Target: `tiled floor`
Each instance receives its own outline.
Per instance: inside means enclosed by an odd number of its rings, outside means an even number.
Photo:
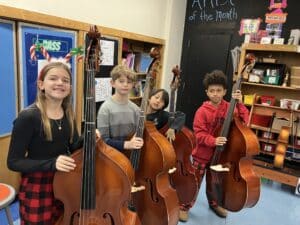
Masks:
[[[191,209],[189,222],[183,223],[179,223],[179,225],[254,225],[300,225],[300,196],[296,196],[291,187],[285,186],[275,182],[265,180],[262,182],[260,198],[257,204],[252,208],[247,208],[235,213],[231,212],[228,215],[227,219],[220,218],[213,213],[209,208],[206,199],[204,186],[202,186],[195,206]]]
[[[178,225],[300,225],[300,196],[296,196],[291,188],[271,181],[262,182],[261,194],[258,204],[252,208],[244,209],[242,211],[234,213],[229,213],[228,217],[224,219],[217,217],[208,207],[206,200],[205,192],[204,188],[201,188],[197,201],[194,207],[191,209],[189,221],[185,223],[179,222]],[[15,221],[14,225],[19,225],[19,222],[17,218],[18,214],[18,203],[14,203],[11,208]],[[0,225],[7,225],[6,218],[3,209],[0,212]]]

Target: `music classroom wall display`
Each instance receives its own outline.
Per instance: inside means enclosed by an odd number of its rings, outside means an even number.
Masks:
[[[76,39],[76,32],[53,28],[22,23],[20,23],[18,27],[19,33],[19,45],[22,51],[20,56],[21,72],[20,86],[21,88],[21,109],[33,103],[36,95],[36,82],[38,74],[44,63],[54,57],[67,59],[66,58],[71,49],[75,47]],[[68,60],[71,65],[72,77],[73,96],[76,97],[76,88],[75,90],[76,78],[75,74],[76,68],[76,61],[72,57]],[[72,100],[76,102],[76,99]]]

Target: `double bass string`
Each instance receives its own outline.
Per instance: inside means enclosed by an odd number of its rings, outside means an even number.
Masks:
[[[87,179],[95,176],[95,151],[94,153],[95,145],[95,100],[95,95],[94,91],[95,83],[95,72],[92,68],[93,62],[95,60],[91,60],[88,65],[87,74],[87,90],[92,90],[87,95],[85,100],[86,104],[85,106],[87,110],[86,111],[85,125],[84,136],[85,143],[84,144],[84,156],[85,164],[84,162],[85,169],[83,169],[84,189],[85,190],[81,193],[87,197],[82,196],[82,200],[83,207],[80,208],[85,209],[95,208],[96,203],[94,198],[90,198],[90,196],[95,196],[95,186],[94,179]]]
[[[146,110],[149,93],[150,83],[151,79],[151,75],[149,72],[146,77],[146,83],[144,89],[144,96],[143,96],[140,108],[140,114],[138,123],[136,131],[136,136],[142,138],[143,138],[144,127],[145,117],[145,112]],[[140,155],[141,153],[141,149],[136,149],[138,150],[132,150],[132,154],[130,156],[130,160],[135,170],[137,170],[139,166]]]

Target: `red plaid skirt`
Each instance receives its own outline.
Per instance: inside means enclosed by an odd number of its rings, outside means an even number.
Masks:
[[[19,193],[20,211],[20,215],[21,225],[53,225],[62,214],[63,212],[63,205],[60,201],[55,199],[53,193],[53,182],[54,172],[36,172],[32,173],[23,174],[22,177]]]

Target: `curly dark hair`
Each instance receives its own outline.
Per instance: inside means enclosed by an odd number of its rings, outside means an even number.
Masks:
[[[206,91],[210,85],[222,85],[224,88],[225,90],[227,87],[227,78],[223,71],[219,70],[215,70],[211,72],[206,74],[203,81],[203,86],[205,87]]]

